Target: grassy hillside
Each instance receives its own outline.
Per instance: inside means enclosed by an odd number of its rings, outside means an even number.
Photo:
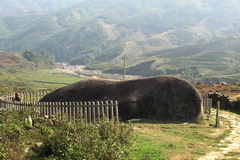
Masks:
[[[195,83],[198,81],[204,81],[204,83],[213,83],[217,81],[226,81],[231,83],[235,82],[239,82],[239,71],[240,51],[238,46],[240,42],[240,38],[231,37],[227,37],[229,38],[222,39],[212,42],[204,44],[198,45],[192,45],[180,47],[174,49],[170,49],[151,52],[147,54],[136,56],[138,57],[130,57],[126,60],[127,68],[127,74],[140,75],[146,76],[167,75],[176,75],[187,79]],[[100,68],[105,69],[105,73],[122,73],[123,62],[123,61],[113,65],[114,64],[109,65],[105,64],[105,65],[99,64],[91,65],[92,68]]]
[[[35,68],[34,64],[27,60],[21,55],[17,53],[12,53],[0,51],[0,69],[3,69],[9,72],[18,72],[22,70],[34,70],[36,67]]]
[[[0,51],[0,56],[1,58],[0,63],[0,67],[4,69],[9,69],[22,71],[20,70],[33,70],[37,68],[50,68],[54,67],[55,63],[55,59],[53,55],[50,53],[44,50],[39,51],[39,55],[32,51],[25,50],[23,53],[15,53]]]
[[[218,32],[223,29],[232,33],[239,29],[239,20],[237,7],[239,2],[238,0],[232,2],[218,1],[214,6],[212,1],[202,1],[190,2],[186,0],[177,1],[173,0],[169,1],[157,0],[148,1],[144,0],[133,0],[129,1],[123,0],[114,1],[110,0],[105,1],[83,1],[61,10],[51,13],[44,12],[44,14],[30,14],[18,17],[5,17],[1,19],[0,23],[2,23],[0,30],[2,36],[0,40],[1,50],[9,50],[19,52],[28,49],[40,50],[44,49],[56,55],[58,61],[69,61],[73,58],[79,59],[79,56],[91,54],[93,58],[85,63],[93,62],[97,55],[91,48],[99,48],[97,51],[99,55],[104,54],[112,44],[119,45],[124,42],[134,41],[137,42],[139,41],[145,44],[138,43],[139,47],[144,47],[143,54],[158,50],[161,45],[161,49],[165,48],[182,46],[201,39],[205,36],[212,37],[210,33],[219,35],[226,34]],[[106,25],[111,25],[114,32],[114,39],[110,40],[105,37],[109,35],[109,31],[105,29]],[[81,35],[87,33],[83,36],[75,36],[74,41],[69,33],[70,32]],[[92,43],[95,40],[106,44]],[[105,24],[99,23],[101,19]],[[120,50],[115,56],[121,54]],[[236,11],[232,16],[232,10]],[[40,6],[40,2],[35,2]],[[224,22],[219,26],[219,22]],[[198,29],[193,29],[193,27],[198,27]],[[45,0],[42,4],[47,3]],[[20,3],[24,6],[24,2]],[[63,4],[66,2],[58,2]]]
[[[14,73],[14,74],[1,70],[0,71],[0,95],[4,95],[16,92],[28,92],[45,90],[54,89],[82,80],[82,78],[75,76],[62,73],[56,70],[37,69],[39,70],[30,71],[26,71],[18,73]]]
[[[237,42],[225,38],[237,36],[240,30],[240,21],[239,12],[240,1],[211,0],[207,1],[198,0],[194,1],[184,0],[172,0],[168,1],[162,0],[133,0],[129,1],[125,0],[95,0],[91,1],[84,0],[77,2],[73,1],[67,5],[65,0],[60,2],[57,8],[64,8],[53,12],[48,12],[44,9],[37,13],[29,13],[22,16],[10,16],[0,18],[0,50],[22,53],[25,49],[34,51],[38,54],[40,50],[45,50],[55,55],[57,61],[68,62],[72,64],[88,65],[94,68],[106,70],[106,72],[118,72],[122,66],[122,56],[124,52],[128,57],[128,68],[129,74],[139,74],[144,76],[164,74],[175,74],[191,80],[200,80],[214,76],[218,77],[227,73],[233,76],[239,72],[236,66],[237,59],[233,57],[238,55]],[[41,8],[55,6],[56,2],[44,1],[36,1],[29,3]],[[19,0],[11,5],[21,4],[22,8],[30,8],[25,2]],[[150,66],[148,62],[153,62]]]

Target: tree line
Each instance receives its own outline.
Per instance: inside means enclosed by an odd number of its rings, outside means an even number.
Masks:
[[[37,54],[34,52],[30,50],[25,50],[22,54],[22,56],[31,62],[33,62],[37,68],[48,68],[54,66],[55,62],[55,56],[47,51],[45,50],[41,50],[39,54]]]

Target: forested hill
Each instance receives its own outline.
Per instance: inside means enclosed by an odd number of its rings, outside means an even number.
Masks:
[[[22,53],[25,50],[31,50],[37,53],[41,50],[45,50],[55,55],[57,61],[68,62],[72,64],[83,64],[87,65],[98,64],[96,67],[107,70],[118,69],[122,58],[121,54],[125,51],[129,62],[138,62],[135,66],[127,66],[129,69],[133,67],[136,70],[141,70],[141,64],[149,64],[146,58],[153,53],[160,53],[168,49],[181,49],[173,52],[183,52],[180,54],[185,54],[182,49],[186,46],[192,45],[200,47],[204,44],[215,44],[211,42],[223,41],[231,37],[238,39],[238,34],[240,30],[240,0],[155,0],[58,0],[2,0],[0,3],[0,50]],[[214,46],[210,47],[201,51],[205,54],[211,53]],[[151,72],[152,74],[167,73],[167,66],[159,72]],[[160,62],[166,62],[156,54],[155,59]],[[150,64],[149,69],[157,68]],[[186,53],[188,55],[192,53],[191,50]]]

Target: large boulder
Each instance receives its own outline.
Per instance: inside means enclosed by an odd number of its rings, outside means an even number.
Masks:
[[[203,114],[202,103],[201,97],[197,90],[191,84],[185,80],[170,76],[157,76],[159,77],[154,77],[130,80],[126,80],[122,81],[99,79],[95,78],[91,78],[84,80],[78,82],[65,87],[60,88],[48,94],[39,101],[44,102],[69,102],[76,101],[74,102],[85,101],[96,101],[117,100],[119,103],[119,113],[120,119],[125,120],[135,118],[153,118],[183,122],[192,122],[197,120],[202,119]]]

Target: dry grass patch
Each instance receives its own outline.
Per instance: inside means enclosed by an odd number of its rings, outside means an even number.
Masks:
[[[209,91],[216,92],[229,96],[231,99],[236,100],[239,98],[240,98],[240,86],[232,84],[231,85],[221,86],[213,86],[202,84],[200,84],[195,86],[200,93],[209,92]]]

